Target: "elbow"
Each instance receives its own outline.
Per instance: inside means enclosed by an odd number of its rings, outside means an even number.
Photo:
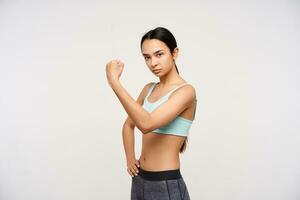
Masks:
[[[138,129],[144,134],[145,134],[152,131],[153,130],[152,127],[153,129],[152,124],[153,124],[151,119],[150,116],[148,118],[144,119],[137,120],[135,124]]]
[[[143,134],[145,134],[151,132],[153,129],[153,123],[151,118],[149,115],[149,118],[142,121],[142,123],[140,125],[140,129]]]
[[[140,129],[140,131],[144,134],[148,133],[149,131],[145,129]]]
[[[152,127],[148,124],[143,125],[145,126],[140,127],[140,131],[144,134],[148,133],[152,131]]]
[[[134,129],[136,125],[134,124],[132,120],[128,119],[127,119],[123,125],[122,129],[123,128],[124,129],[125,128],[129,128]]]

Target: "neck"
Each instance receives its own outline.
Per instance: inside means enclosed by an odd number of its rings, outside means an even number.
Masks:
[[[163,88],[166,87],[169,87],[171,85],[176,85],[180,83],[185,82],[185,80],[180,77],[180,76],[177,72],[175,66],[174,66],[170,72],[164,76],[158,78],[160,79],[159,85]]]

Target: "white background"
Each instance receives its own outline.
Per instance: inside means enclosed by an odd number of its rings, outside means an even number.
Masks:
[[[125,68],[120,81],[132,97],[136,99],[143,86],[150,81],[159,81],[146,66],[140,51],[140,39],[145,32],[158,26],[166,27],[172,32],[177,40],[180,53],[177,64],[181,76],[196,88],[198,100],[196,119],[191,129],[187,151],[181,155],[181,170],[193,200],[300,200],[300,158],[299,91],[300,1],[225,1],[139,1],[112,1],[105,3],[98,1],[0,1],[0,200],[64,200],[129,199],[131,179],[126,170],[126,162],[121,139],[121,129],[127,114],[106,81],[105,65],[110,59],[119,58],[125,62]],[[136,128],[136,153],[138,158],[141,145],[141,133]]]

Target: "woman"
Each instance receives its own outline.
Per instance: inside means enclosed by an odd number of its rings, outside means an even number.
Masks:
[[[122,128],[124,149],[126,154],[127,164],[127,171],[132,176],[131,195],[131,200],[146,199],[165,200],[190,199],[188,191],[184,180],[180,172],[180,164],[179,153],[182,153],[186,148],[188,132],[194,119],[196,111],[196,93],[194,87],[186,82],[179,74],[175,61],[178,55],[179,50],[175,39],[171,32],[167,29],[162,27],[158,27],[144,34],[141,41],[141,50],[145,60],[146,64],[152,73],[159,78],[160,82],[152,82],[145,85],[136,101],[130,96],[120,83],[119,78],[124,68],[124,64],[119,60],[112,60],[106,66],[106,73],[108,82],[124,108],[128,114],[128,116]],[[134,128],[136,127],[143,133],[142,140],[142,150],[138,161],[135,156],[134,145]]]

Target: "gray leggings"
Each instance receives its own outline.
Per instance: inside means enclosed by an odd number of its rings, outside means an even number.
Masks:
[[[182,177],[179,170],[172,170],[156,172],[152,172],[146,171],[140,168],[139,169],[139,175],[132,177],[131,192],[131,200],[190,200],[189,194],[186,186],[185,182]]]

